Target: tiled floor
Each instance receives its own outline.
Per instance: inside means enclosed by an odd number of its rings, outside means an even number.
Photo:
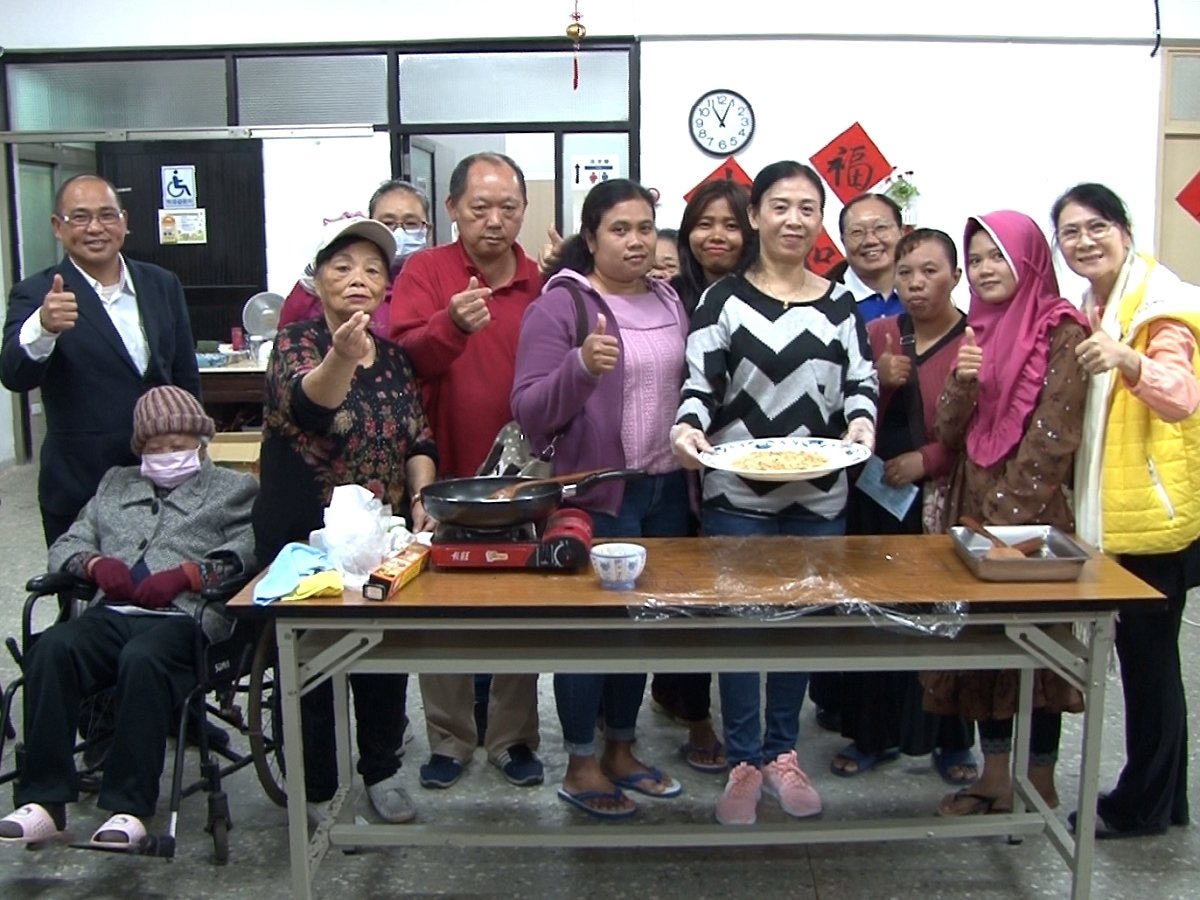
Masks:
[[[1051,845],[1040,835],[1014,847],[999,839],[729,850],[585,850],[403,849],[328,855],[315,880],[317,894],[324,897],[605,898],[819,898],[823,900],[970,900],[1019,900],[1067,896],[1069,883]],[[197,796],[184,803],[177,856],[172,863],[52,847],[31,851],[0,847],[0,898],[113,898],[286,898],[290,896],[285,814],[268,801],[248,770],[226,781],[234,816],[230,866],[218,867],[210,863],[211,843],[203,832],[204,800]],[[427,755],[418,690],[409,688],[410,714],[417,724],[403,770],[424,821],[484,821],[500,827],[515,819],[567,827],[578,819],[554,794],[565,764],[548,678],[542,678],[541,705],[547,784],[540,788],[512,789],[479,753],[458,786],[433,793],[417,786],[416,765]],[[924,759],[906,758],[854,779],[834,778],[827,763],[843,740],[817,728],[806,706],[799,748],[801,759],[822,792],[829,817],[868,816],[882,809],[928,815],[946,788]],[[1099,844],[1092,896],[1109,900],[1170,900],[1200,897],[1200,828],[1174,829],[1164,837]],[[24,579],[44,566],[44,550],[34,494],[35,469],[17,466],[0,473],[0,538],[6,576],[0,587],[0,634],[16,634]],[[647,706],[642,709],[639,752],[685,781],[685,795],[674,801],[643,801],[640,817],[645,822],[679,818],[708,822],[722,779],[690,772],[676,755],[681,733]],[[1123,735],[1119,679],[1111,672],[1105,721],[1104,783],[1110,783],[1120,766]],[[1079,723],[1069,716],[1058,783],[1065,811],[1074,805]],[[1182,640],[1193,718],[1200,707],[1196,678],[1200,631],[1187,623]],[[72,823],[85,836],[104,816],[87,799],[71,809]],[[0,681],[11,681],[16,667],[6,653],[0,661]],[[1200,797],[1193,759],[1192,794]]]

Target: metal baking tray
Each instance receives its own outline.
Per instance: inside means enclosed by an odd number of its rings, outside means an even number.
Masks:
[[[1090,552],[1065,533],[1053,526],[1036,524],[1015,526],[988,526],[988,530],[1007,544],[1014,544],[1031,538],[1042,538],[1043,546],[1033,554],[1023,559],[988,559],[985,555],[992,545],[987,539],[962,526],[952,526],[950,531],[955,551],[972,573],[981,580],[1003,582],[1068,581],[1078,579],[1084,565],[1090,557]]]

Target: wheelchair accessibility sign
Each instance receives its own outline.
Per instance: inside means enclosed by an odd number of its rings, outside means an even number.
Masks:
[[[193,209],[197,207],[197,201],[195,177],[195,167],[189,165],[161,166],[162,194],[162,208],[167,209]]]

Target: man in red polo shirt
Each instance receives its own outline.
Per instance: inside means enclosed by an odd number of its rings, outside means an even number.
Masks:
[[[516,242],[527,204],[526,180],[519,166],[506,155],[486,152],[464,157],[452,172],[446,209],[459,230],[457,242],[415,254],[404,267],[393,286],[390,335],[408,354],[421,382],[425,407],[439,451],[441,477],[471,477],[486,458],[497,433],[511,418],[509,398],[513,383],[519,330],[525,310],[543,287],[537,266]],[[420,769],[420,783],[427,788],[446,788],[458,780],[477,743],[472,675],[421,675],[420,681],[432,757]],[[514,785],[541,784],[544,769],[535,752],[539,743],[536,675],[496,675],[492,680],[485,741],[488,757]]]

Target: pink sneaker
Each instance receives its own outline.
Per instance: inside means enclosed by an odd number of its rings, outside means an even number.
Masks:
[[[822,803],[819,795],[806,774],[799,767],[795,750],[779,755],[774,761],[767,763],[762,769],[762,791],[766,794],[777,799],[784,812],[794,817],[807,817],[819,814],[822,808]]]
[[[763,779],[762,773],[755,767],[743,762],[737,765],[730,773],[726,788],[716,804],[715,812],[717,821],[723,825],[755,825],[757,805],[762,795]]]

